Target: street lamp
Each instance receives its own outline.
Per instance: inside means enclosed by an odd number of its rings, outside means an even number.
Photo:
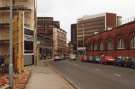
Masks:
[[[13,80],[13,0],[10,0],[10,21],[9,34],[10,43],[9,46],[9,56],[10,54],[9,61],[9,85],[10,89],[13,89],[13,83],[14,85]]]
[[[83,24],[83,30],[82,28],[83,32],[83,49],[85,47],[84,44],[85,37],[85,33],[84,22]]]
[[[37,54],[36,58],[37,56],[36,61],[36,65],[38,65],[39,61],[40,56],[39,58],[40,52],[39,51],[40,47],[39,47],[41,43],[41,42],[37,40],[37,42],[36,46],[37,44],[36,48],[37,46],[36,51],[36,56]]]

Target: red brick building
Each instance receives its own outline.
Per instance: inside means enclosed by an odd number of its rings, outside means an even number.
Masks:
[[[107,31],[91,36],[87,39],[85,40],[87,49],[87,55],[95,56],[99,56],[103,54],[106,55],[110,55],[116,57],[116,56],[135,57],[135,21],[134,21],[127,23],[123,25],[116,27],[109,31]]]

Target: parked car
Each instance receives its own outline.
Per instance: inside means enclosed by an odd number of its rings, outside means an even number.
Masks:
[[[134,68],[135,70],[135,58],[132,58],[132,64],[131,68]]]
[[[115,64],[117,66],[124,66],[124,57],[123,59],[120,55],[119,57],[116,57]]]
[[[100,63],[103,64],[114,64],[115,62],[115,58],[111,56],[105,56],[101,58]]]
[[[55,56],[54,58],[54,62],[55,61],[61,60],[60,56]]]
[[[101,57],[99,56],[94,56],[93,58],[93,62],[96,63],[100,63]]]
[[[124,60],[124,67],[131,67],[133,63],[132,59],[128,57],[127,56]]]
[[[89,62],[93,62],[93,56],[88,56],[87,61]]]
[[[81,57],[80,55],[80,61],[85,62],[89,61],[87,60],[87,56],[86,55],[82,55]]]
[[[72,60],[76,60],[76,55],[74,54],[70,54],[70,59]]]

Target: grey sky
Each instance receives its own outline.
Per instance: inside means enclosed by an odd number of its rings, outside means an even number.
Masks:
[[[59,20],[61,23],[61,27],[68,32],[68,40],[70,40],[70,24],[75,23],[77,18],[78,18],[85,15],[92,15],[105,12],[110,12],[117,13],[119,15],[124,17],[125,18],[131,17],[135,16],[135,11],[134,13],[135,7],[135,1],[133,0],[37,0],[38,4],[38,16],[50,16],[54,17],[55,20]]]

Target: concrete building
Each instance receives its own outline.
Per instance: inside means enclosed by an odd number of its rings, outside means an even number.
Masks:
[[[76,53],[77,51],[77,24],[71,24],[71,43],[73,47],[73,53]]]
[[[66,42],[67,40],[66,35],[67,33],[63,30],[60,28],[60,23],[59,21],[55,21],[54,22],[53,17],[38,17],[38,23],[37,21],[38,27],[37,31],[38,33],[38,41],[40,41],[39,47],[40,49],[40,55],[42,59],[53,58],[53,56],[58,55],[64,55],[65,53],[64,47],[65,49],[66,47]]]
[[[53,32],[54,30],[54,37],[53,35],[54,42],[53,40],[54,46],[54,57],[55,55],[62,56],[63,56],[67,54],[67,32],[62,29],[55,27],[54,28]]]
[[[14,69],[16,72],[20,72],[21,71],[23,66],[26,65],[33,64],[34,60],[33,61],[34,49],[33,45],[34,41],[33,38],[34,36],[35,24],[36,8],[36,4],[35,0],[14,0],[13,3],[13,55],[14,55],[13,59],[14,65]],[[0,56],[2,56],[5,63],[8,63],[9,57],[9,19],[10,11],[9,13],[10,0],[0,0]]]
[[[91,35],[95,34],[105,31],[110,30],[114,27],[116,27],[121,24],[121,20],[120,22],[121,17],[116,15],[117,14],[111,13],[102,13],[104,14],[100,14],[89,16],[85,16],[81,18],[78,19],[77,26],[77,46],[80,47],[84,47],[85,43],[84,44],[84,40],[90,36],[93,36]]]

